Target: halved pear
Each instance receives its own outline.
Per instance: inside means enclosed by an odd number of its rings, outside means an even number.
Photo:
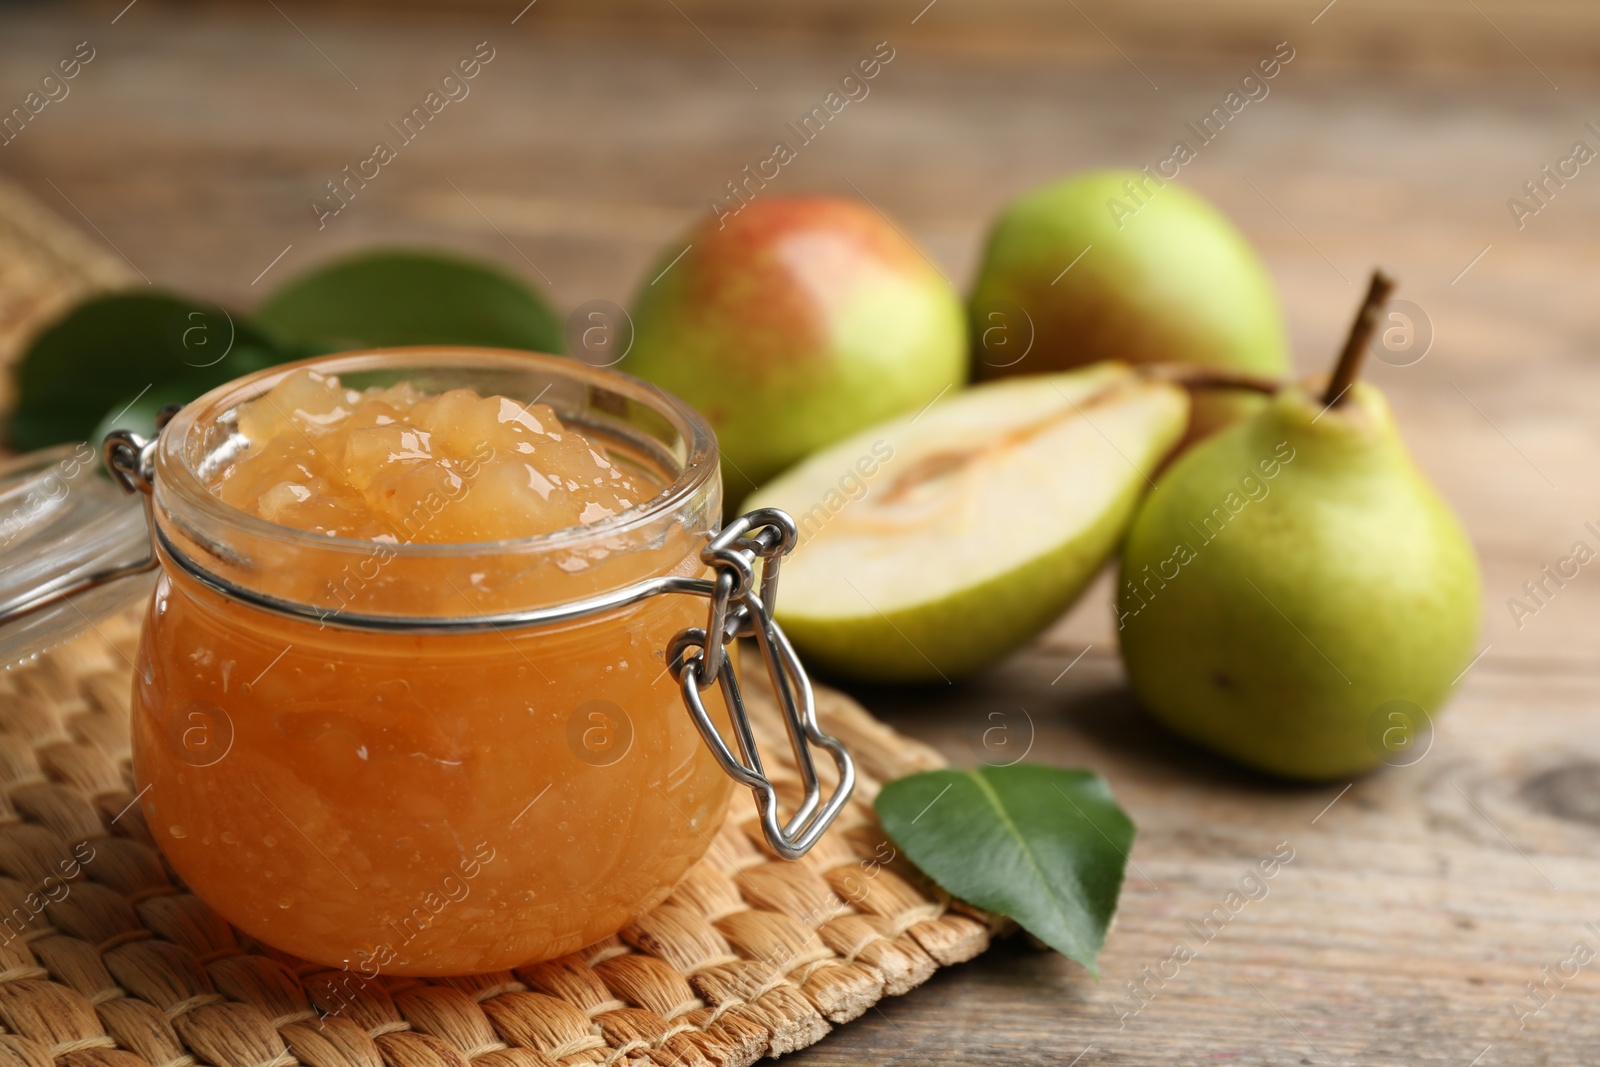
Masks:
[[[884,423],[812,456],[754,494],[745,507],[778,507],[790,512],[800,527],[800,543],[784,565],[776,617],[808,663],[838,674],[878,681],[943,681],[984,667],[1038,634],[1070,605],[1115,549],[1153,472],[1181,437],[1188,414],[1188,396],[1174,384],[1146,379],[1124,364],[1102,363],[1068,373],[1008,379],[955,394],[918,414]]]

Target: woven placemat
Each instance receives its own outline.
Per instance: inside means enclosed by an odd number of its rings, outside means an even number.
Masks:
[[[886,997],[908,992],[943,967],[984,951],[997,927],[950,900],[895,854],[869,808],[880,781],[944,763],[937,753],[892,731],[841,694],[821,688],[817,698],[823,727],[848,744],[863,774],[855,799],[817,847],[799,863],[779,861],[766,852],[747,791],[741,790],[713,845],[667,901],[617,935],[569,957],[494,974],[435,980],[381,976],[372,981],[284,955],[237,932],[185,888],[163,861],[135,800],[129,754],[128,703],[138,617],[127,614],[0,676],[0,1067],[181,1067],[195,1062],[226,1067],[549,1067],[558,1064],[744,1065],[808,1046]],[[751,695],[754,721],[769,753],[787,752],[776,707],[759,692]],[[768,765],[781,788],[794,786],[793,768]]]

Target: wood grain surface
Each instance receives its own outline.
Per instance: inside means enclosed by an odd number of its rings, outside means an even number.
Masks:
[[[1040,759],[1102,770],[1141,829],[1100,983],[1072,964],[1014,943],[854,1022],[799,1058],[806,1063],[1313,1064],[1585,1064],[1600,1061],[1600,962],[1573,963],[1575,943],[1600,950],[1600,570],[1586,568],[1519,625],[1506,602],[1600,523],[1599,170],[1587,166],[1519,229],[1506,202],[1581,139],[1600,147],[1595,76],[1548,43],[1560,5],[1543,4],[1522,41],[1515,7],[1468,3],[1395,35],[1377,4],[1294,4],[1275,9],[1257,37],[1235,19],[1227,48],[1191,48],[1137,27],[1163,22],[1150,13],[1010,45],[962,37],[957,0],[796,33],[705,18],[602,22],[562,14],[553,0],[447,11],[324,10],[275,4],[173,7],[141,3],[8,9],[0,19],[0,103],[7,109],[81,40],[97,57],[0,155],[0,170],[152,281],[247,308],[269,286],[328,257],[379,241],[444,245],[491,257],[534,280],[564,311],[592,298],[626,303],[663,248],[857,60],[888,39],[896,57],[771,189],[862,195],[892,216],[965,288],[988,220],[1019,189],[1077,167],[1152,163],[1274,43],[1288,38],[1297,58],[1180,177],[1233,215],[1261,250],[1283,294],[1301,370],[1325,368],[1372,265],[1388,267],[1435,332],[1431,351],[1410,367],[1375,365],[1420,463],[1463,515],[1485,563],[1485,646],[1421,762],[1326,787],[1290,787],[1241,774],[1170,739],[1125,694],[1104,581],[1042,641],[980,679],[927,691],[857,691],[871,709],[962,762]],[[309,202],[481,40],[496,50],[472,88],[320,231]],[[1294,855],[1203,941],[1194,930],[1264,857],[1287,847]]]

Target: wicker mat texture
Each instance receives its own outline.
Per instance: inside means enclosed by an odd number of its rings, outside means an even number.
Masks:
[[[981,914],[954,905],[897,857],[874,820],[869,801],[885,779],[944,763],[931,749],[894,733],[840,693],[818,690],[821,724],[848,744],[864,775],[855,799],[818,846],[800,863],[781,862],[765,852],[747,791],[741,790],[710,851],[664,904],[615,936],[565,959],[469,978],[426,980],[380,976],[372,982],[278,953],[233,929],[179,883],[157,851],[130,783],[128,705],[137,616],[125,615],[0,676],[0,1067],[181,1067],[195,1062],[222,1067],[548,1067],[560,1064],[744,1065],[808,1046],[887,996],[906,993],[943,967],[984,951],[994,930]],[[753,714],[766,752],[788,752],[771,698],[753,694]],[[68,883],[44,881],[91,850],[93,856]],[[774,780],[794,782],[792,769],[768,764]]]

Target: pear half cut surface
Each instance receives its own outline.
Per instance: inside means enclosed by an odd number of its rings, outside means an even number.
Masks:
[[[800,528],[800,543],[785,563],[776,616],[809,664],[837,674],[879,681],[941,681],[982,668],[1038,634],[1072,603],[1114,550],[1155,470],[1182,436],[1190,407],[1186,392],[1170,383],[1148,380],[1123,364],[1105,363],[1068,373],[1011,379],[963,391],[914,415],[889,421],[815,455],[754,494],[745,507],[779,507],[791,513]]]

